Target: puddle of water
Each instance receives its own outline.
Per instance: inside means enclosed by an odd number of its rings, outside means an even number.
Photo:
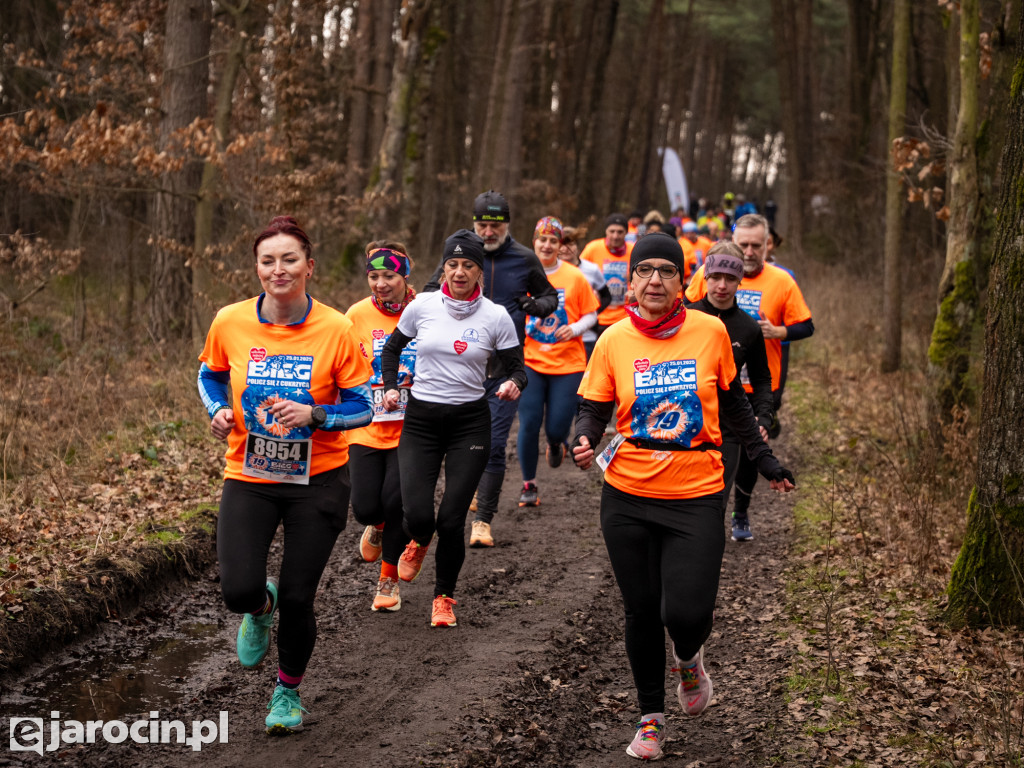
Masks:
[[[183,696],[192,670],[214,652],[224,650],[224,639],[221,635],[221,627],[214,623],[194,623],[182,627],[173,634],[124,644],[121,648],[103,647],[83,657],[51,666],[21,685],[18,694],[7,697],[5,708],[15,703],[28,714],[49,716],[50,711],[59,710],[62,719],[91,720],[123,719],[130,716],[147,717],[149,712],[177,703]]]

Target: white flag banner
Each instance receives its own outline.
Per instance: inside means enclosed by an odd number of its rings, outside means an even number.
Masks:
[[[680,159],[676,151],[671,148],[659,148],[658,152],[662,155],[663,163],[662,168],[669,200],[671,213],[680,208],[687,212],[689,206],[689,194],[686,179]]]

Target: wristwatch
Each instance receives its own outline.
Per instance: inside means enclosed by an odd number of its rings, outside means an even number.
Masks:
[[[320,405],[313,405],[311,413],[311,425],[314,429],[318,429],[323,426],[327,418],[327,414],[325,408]]]

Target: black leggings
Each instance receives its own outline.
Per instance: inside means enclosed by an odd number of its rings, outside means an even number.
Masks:
[[[745,450],[740,449],[735,478],[734,511],[734,517],[748,518],[751,497],[758,480],[758,474],[757,465],[749,459]]]
[[[398,449],[405,528],[408,535],[422,545],[429,543],[436,530],[437,540],[435,552],[435,595],[453,595],[465,555],[465,521],[474,492],[486,466],[490,450],[491,418],[487,400],[483,399],[459,405],[426,402],[410,396]],[[435,517],[434,494],[442,462],[445,466],[445,490]]]
[[[235,613],[254,613],[265,604],[268,553],[279,524],[284,527],[284,545],[278,588],[278,607],[280,614],[277,641],[280,668],[286,675],[303,676],[315,645],[317,630],[313,607],[317,587],[338,535],[345,525],[350,492],[348,466],[342,466],[311,477],[308,485],[248,482],[229,479],[225,481],[218,520],[217,546],[222,594],[228,609]]]
[[[664,712],[665,691],[665,628],[675,645],[676,655],[683,660],[693,658],[710,635],[725,541],[722,529],[721,492],[693,499],[652,499],[624,493],[605,482],[601,500],[601,525],[614,574],[622,595],[625,612],[625,644],[637,691],[640,713]]]
[[[375,448],[359,444],[350,444],[349,450],[352,484],[352,512],[357,522],[364,526],[384,524],[382,557],[385,562],[396,566],[408,539],[402,528],[403,513],[397,448],[385,449]]]
[[[745,457],[745,450],[736,439],[731,437],[724,437],[720,450],[723,463],[723,480],[725,484],[722,494],[722,503],[721,508],[723,519],[727,510],[729,497],[736,477],[741,455]]]

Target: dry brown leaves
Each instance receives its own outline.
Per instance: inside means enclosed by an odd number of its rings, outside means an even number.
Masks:
[[[944,590],[961,541],[973,462],[973,441],[968,414],[959,414],[949,432],[945,456],[931,449],[920,404],[924,401],[924,381],[911,372],[892,377],[807,366],[803,373],[828,384],[828,392],[803,389],[801,424],[806,499],[798,508],[798,529],[803,551],[789,568],[792,591],[789,607],[797,630],[787,639],[799,652],[790,685],[789,714],[804,727],[805,742],[791,747],[793,754],[814,755],[816,765],[898,765],[1019,766],[1024,746],[1024,646],[1018,632],[995,630],[953,632],[943,622]]]
[[[121,561],[143,544],[180,537],[185,528],[182,517],[217,499],[224,447],[208,437],[204,412],[187,385],[194,375],[181,370],[171,386],[166,380],[169,373],[143,359],[130,362],[116,372],[110,372],[111,361],[99,361],[86,350],[81,356],[47,361],[36,339],[35,354],[9,361],[7,396],[0,405],[0,441],[4,452],[0,504],[0,619],[16,619],[35,589],[56,588],[79,579],[88,562],[103,557]],[[54,370],[44,374],[24,362],[31,358],[36,366],[53,364]]]

